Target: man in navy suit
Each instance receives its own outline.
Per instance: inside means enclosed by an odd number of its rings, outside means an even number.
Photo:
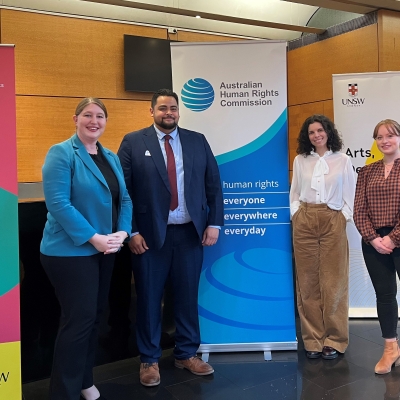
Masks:
[[[122,141],[118,154],[123,168],[127,187],[133,203],[133,236],[129,243],[132,253],[132,263],[137,294],[137,341],[141,359],[140,382],[145,386],[157,386],[160,382],[158,360],[161,355],[161,304],[166,278],[171,277],[174,295],[174,316],[176,328],[174,356],[176,368],[185,368],[197,375],[207,375],[214,372],[212,367],[196,356],[200,341],[197,301],[199,280],[203,261],[203,246],[212,246],[217,242],[220,228],[223,223],[223,207],[222,192],[218,167],[209,145],[203,134],[178,127],[179,116],[178,95],[170,90],[162,89],[153,95],[150,112],[155,124],[147,128],[127,134]]]

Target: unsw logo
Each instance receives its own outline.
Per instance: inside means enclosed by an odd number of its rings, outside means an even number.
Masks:
[[[342,105],[349,107],[359,107],[365,104],[365,98],[359,98],[358,95],[358,84],[356,83],[351,83],[349,84],[348,85],[348,94],[349,98],[343,99],[342,97]]]
[[[3,372],[1,373],[0,374],[0,386],[3,382],[6,383],[7,383],[7,382],[9,378],[10,372],[5,373]]]
[[[181,91],[181,98],[182,102],[186,107],[192,111],[197,112],[205,111],[207,109],[212,105],[215,96],[213,87],[208,81],[202,78],[195,78],[191,79],[185,83]]]
[[[354,84],[348,84],[348,90],[349,96],[353,97],[358,96],[358,84],[356,83]]]

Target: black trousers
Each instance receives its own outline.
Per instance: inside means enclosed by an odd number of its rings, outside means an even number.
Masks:
[[[126,244],[116,256],[111,283],[109,297],[109,312],[108,324],[111,328],[111,334],[128,338],[130,331],[131,322],[129,316],[131,301],[132,272],[131,261],[131,252],[128,246]]]
[[[78,400],[82,389],[90,388],[93,384],[93,377],[92,370],[94,365],[99,323],[107,301],[108,294],[115,256],[99,253],[92,256],[76,257],[58,257],[41,255],[41,262],[54,288],[61,307],[60,326],[55,344],[53,364],[50,385],[50,400]]]
[[[362,241],[362,249],[365,262],[373,285],[375,290],[377,302],[377,312],[383,338],[388,339],[397,337],[398,311],[398,305],[396,297],[397,293],[397,288],[396,273],[400,278],[400,248],[395,248],[391,254],[386,255],[378,253],[372,245],[369,245]],[[394,228],[381,228],[376,231],[382,237],[388,234]]]

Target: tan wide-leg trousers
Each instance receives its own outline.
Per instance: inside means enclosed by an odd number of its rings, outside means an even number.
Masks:
[[[330,346],[342,353],[346,350],[349,341],[348,326],[348,280],[349,266],[348,245],[346,233],[346,220],[341,211],[332,210],[325,204],[313,204],[303,203],[293,217],[293,239],[296,268],[297,302],[301,325],[301,329],[304,346],[307,351],[322,351],[323,346]]]

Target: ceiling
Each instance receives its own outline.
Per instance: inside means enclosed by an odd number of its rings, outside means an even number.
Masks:
[[[0,7],[35,11],[119,21],[129,23],[136,23],[157,26],[172,27],[177,29],[212,32],[243,37],[288,40],[296,39],[303,33],[321,33],[328,27],[378,9],[384,9],[400,11],[400,1],[396,0],[236,0],[154,0],[141,1],[119,0],[0,0]],[[318,13],[323,12],[324,18],[318,18]],[[307,26],[311,18],[313,26]],[[202,18],[195,18],[198,14]]]

